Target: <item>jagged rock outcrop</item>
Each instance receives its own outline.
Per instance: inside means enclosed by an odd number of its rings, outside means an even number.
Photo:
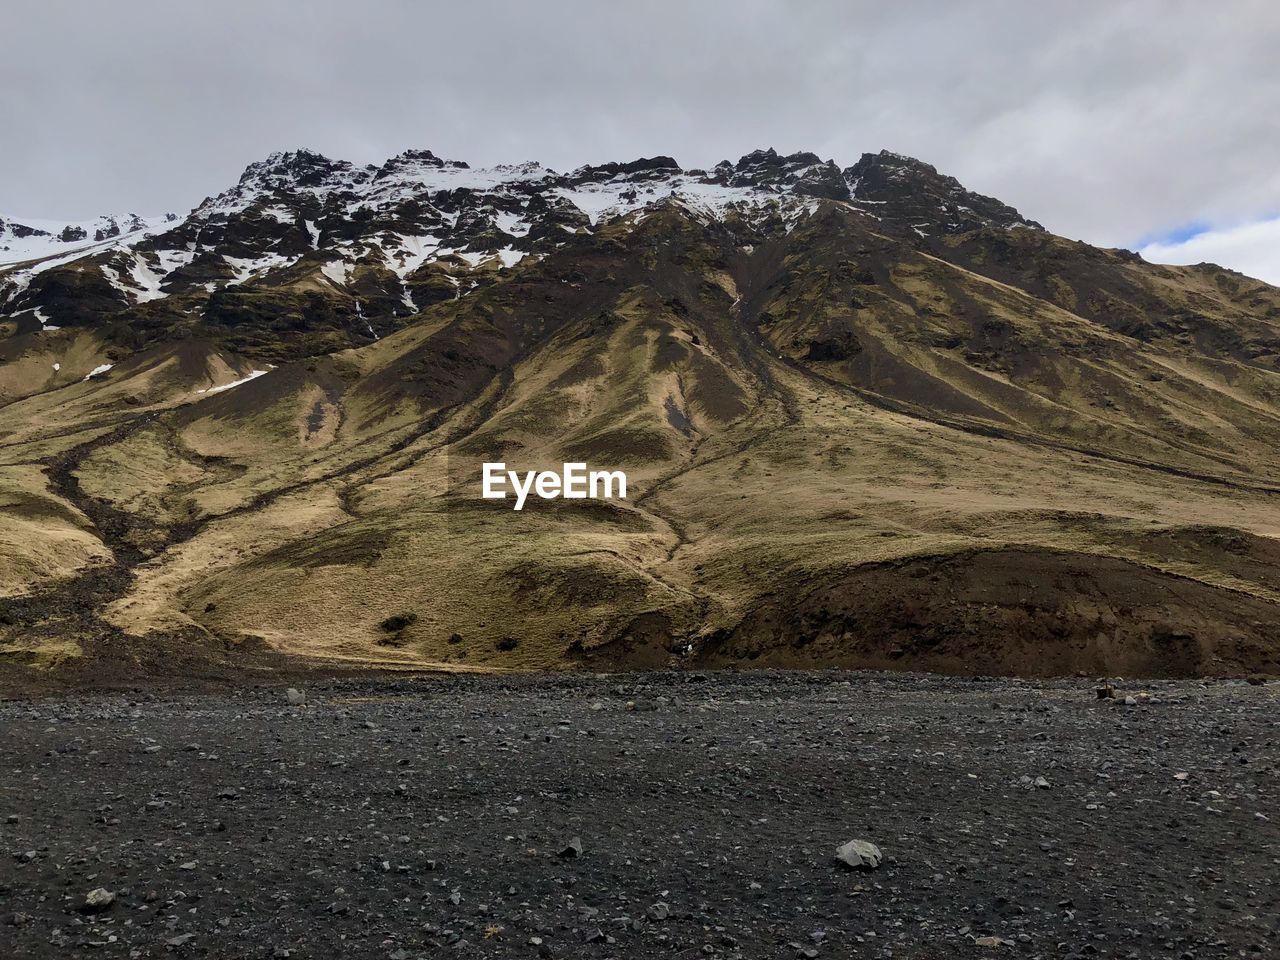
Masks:
[[[843,172],[856,201],[879,206],[879,215],[907,224],[924,233],[958,234],[986,227],[1044,229],[1041,225],[1025,218],[1015,209],[995,199],[966,190],[955,178],[941,174],[932,165],[882,149],[878,154],[865,153],[856,164]]]

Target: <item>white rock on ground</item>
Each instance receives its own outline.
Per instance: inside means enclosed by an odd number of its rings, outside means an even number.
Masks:
[[[836,849],[835,855],[837,859],[851,869],[869,870],[878,868],[881,864],[883,858],[880,849],[870,842],[852,839]]]

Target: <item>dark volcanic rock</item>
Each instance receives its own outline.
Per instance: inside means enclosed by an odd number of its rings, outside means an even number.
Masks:
[[[849,189],[838,166],[832,161],[821,161],[817,155],[809,152],[799,152],[784,156],[770,148],[751,152],[739,159],[736,164],[725,161],[717,165],[712,174],[712,180],[726,185],[768,188],[809,196],[838,200],[850,199]]]
[[[865,153],[856,164],[844,171],[854,199],[881,205],[883,214],[928,232],[961,233],[987,226],[1042,228],[1040,224],[1025,218],[1015,209],[993,198],[967,191],[954,177],[941,174],[931,164],[884,150],[877,154]]]
[[[672,157],[658,156],[651,158],[642,158],[624,163],[613,162],[599,165],[588,165],[576,170],[568,176],[567,182],[574,185],[611,180],[622,175],[633,175],[639,180],[650,179],[680,172],[681,168]]]

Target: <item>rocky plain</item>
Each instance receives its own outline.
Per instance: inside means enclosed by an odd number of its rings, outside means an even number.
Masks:
[[[439,956],[643,958],[1262,957],[1280,949],[1280,684],[1206,680],[1117,684],[1115,699],[1099,699],[1096,680],[961,679],[869,673],[716,673],[381,677],[312,681],[288,697],[284,684],[222,692],[138,692],[0,700],[0,958],[60,957],[369,958],[404,960]]]

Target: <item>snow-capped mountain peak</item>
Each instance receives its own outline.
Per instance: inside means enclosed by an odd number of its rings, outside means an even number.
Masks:
[[[80,224],[0,221],[0,263],[17,264],[0,272],[0,316],[17,317],[20,331],[87,324],[140,306],[174,315],[232,322],[252,289],[286,290],[296,311],[319,288],[349,303],[351,312],[373,337],[437,300],[461,296],[491,272],[552,251],[616,218],[642,215],[672,203],[706,223],[732,220],[748,245],[793,225],[823,202],[846,204],[880,220],[896,221],[923,236],[960,232],[982,226],[1036,226],[993,199],[972,194],[928,165],[887,152],[868,154],[845,170],[809,151],[784,155],[769,147],[707,169],[684,169],[669,155],[586,166],[562,174],[534,161],[479,169],[424,149],[407,150],[379,165],[358,165],[307,149],[276,152],[247,166],[234,186],[202,202],[185,218],[113,217]]]

